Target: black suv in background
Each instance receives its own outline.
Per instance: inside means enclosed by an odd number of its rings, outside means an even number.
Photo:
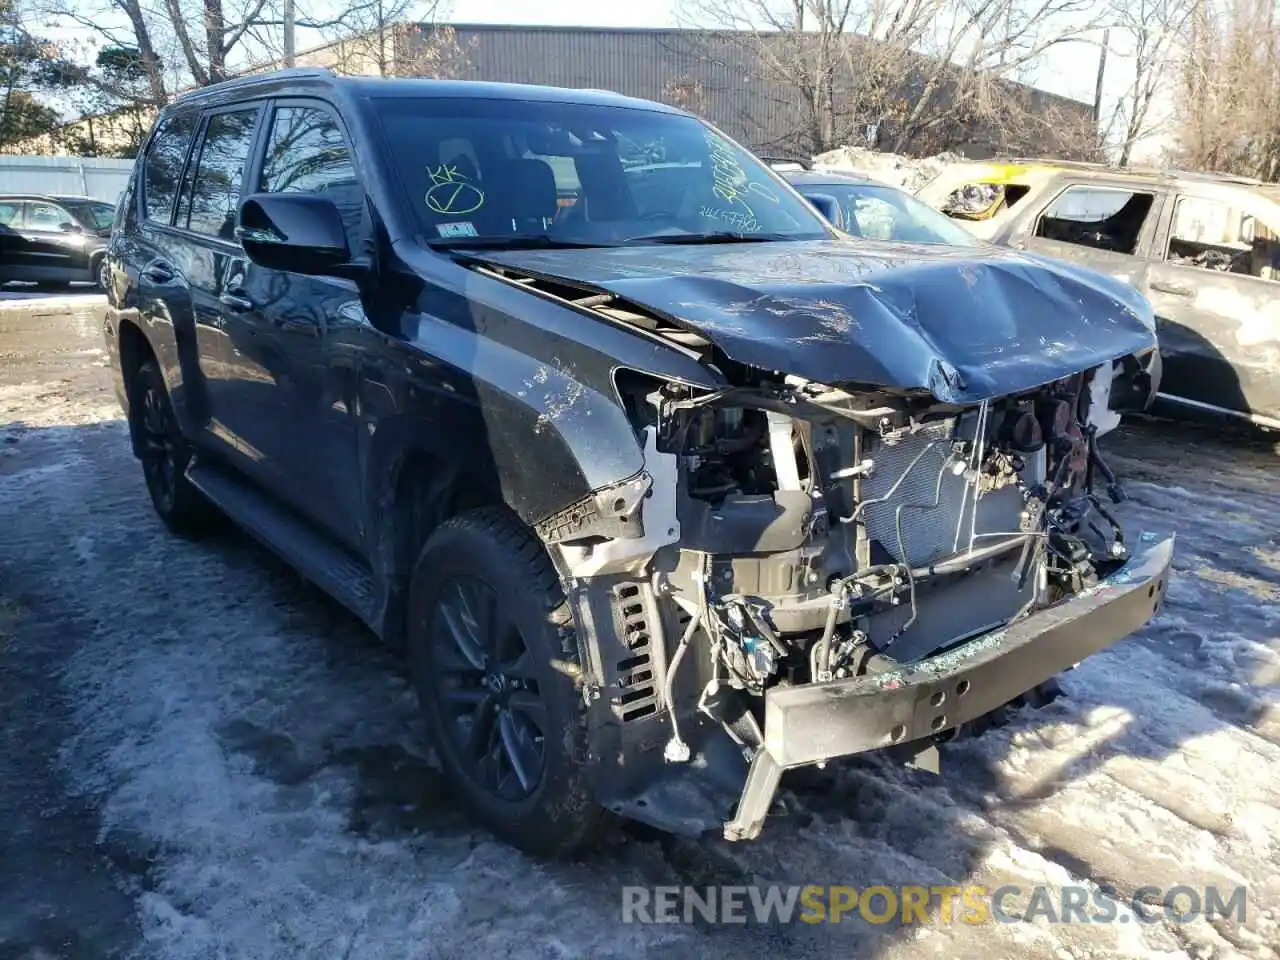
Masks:
[[[1088,270],[1006,250],[854,240],[838,233],[784,180],[716,129],[676,109],[601,92],[461,82],[343,78],[305,69],[236,80],[182,97],[163,111],[140,157],[111,241],[106,341],[136,452],[158,515],[177,532],[192,533],[229,516],[407,652],[422,709],[446,775],[476,814],[516,845],[546,853],[580,846],[611,811],[672,830],[755,837],[785,770],[884,747],[917,761],[1015,698],[1046,695],[1053,675],[1140,627],[1161,604],[1173,541],[1121,532],[1093,482],[1122,497],[1095,441],[1155,391],[1153,314],[1132,289]]]
[[[0,282],[21,281],[44,283],[64,283],[76,281],[91,281],[105,287],[105,253],[115,214],[115,207],[105,202],[84,197],[29,194],[0,194]]]

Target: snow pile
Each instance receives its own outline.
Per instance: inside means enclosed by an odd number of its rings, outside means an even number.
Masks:
[[[832,170],[847,170],[861,173],[873,179],[914,192],[935,177],[947,166],[966,159],[959,154],[947,152],[924,158],[916,158],[845,145],[820,154],[812,159],[816,168]]]

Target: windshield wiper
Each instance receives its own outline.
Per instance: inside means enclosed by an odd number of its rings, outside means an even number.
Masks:
[[[725,243],[742,243],[784,241],[798,239],[785,234],[775,233],[718,231],[706,233],[664,234],[644,235],[627,239],[627,243],[644,243],[686,245]]]
[[[597,242],[555,238],[544,235],[513,235],[509,236],[474,236],[431,239],[426,241],[427,245],[433,249],[451,250],[458,249],[554,249],[597,248],[611,245]]]

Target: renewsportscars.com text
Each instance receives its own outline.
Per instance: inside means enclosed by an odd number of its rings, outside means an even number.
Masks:
[[[1244,887],[1229,888],[1177,886],[1166,888],[1143,886],[1126,895],[1107,885],[1049,887],[1005,885],[999,887],[922,885],[852,887],[811,885],[805,886],[623,887],[621,918],[624,923],[703,923],[816,924],[858,920],[874,924],[1017,923],[1042,919],[1050,923],[1187,923],[1200,918],[1234,918],[1245,921],[1247,893]]]

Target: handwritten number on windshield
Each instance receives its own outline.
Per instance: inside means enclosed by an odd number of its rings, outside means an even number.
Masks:
[[[716,134],[708,132],[705,138],[709,148],[713,183],[713,194],[719,199],[737,209],[736,213],[732,210],[717,210],[713,218],[741,223],[740,229],[759,230],[760,226],[752,205],[753,199],[761,199],[777,204],[780,200],[767,184],[748,179],[731,144]]]

